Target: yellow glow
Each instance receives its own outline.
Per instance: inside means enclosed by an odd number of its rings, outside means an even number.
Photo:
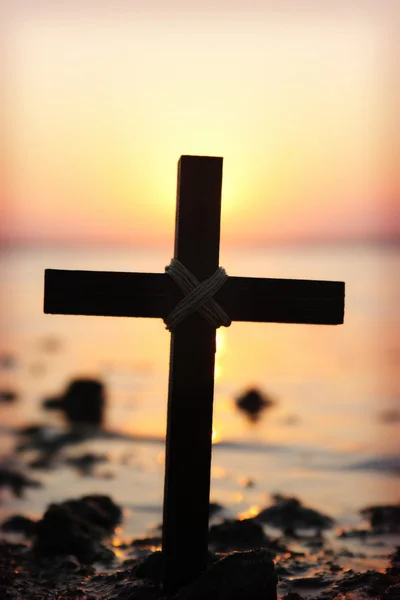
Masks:
[[[220,365],[217,363],[217,359],[214,366],[214,380],[218,380],[220,378],[222,370]]]
[[[176,163],[181,154],[224,156],[222,236],[231,241],[261,241],[272,238],[292,237],[317,227],[340,232],[346,222],[357,228],[365,226],[359,217],[391,186],[379,166],[375,149],[380,147],[381,78],[375,75],[385,72],[384,53],[380,53],[381,31],[377,19],[345,17],[339,26],[328,14],[298,20],[296,11],[281,20],[272,12],[266,19],[195,20],[186,15],[185,20],[102,16],[98,14],[90,25],[77,13],[67,23],[55,12],[45,19],[37,18],[27,4],[27,11],[17,15],[10,52],[15,65],[7,92],[12,108],[12,143],[10,147],[11,209],[2,209],[6,235],[92,240],[125,241],[154,244],[172,239],[176,188]]]
[[[239,514],[237,518],[240,520],[242,520],[256,517],[260,512],[261,508],[260,506],[256,505],[252,505],[249,509],[240,513]]]
[[[223,467],[215,465],[216,466],[212,466],[211,472],[211,476],[216,479],[221,479],[227,477],[227,471]]]
[[[218,328],[216,332],[216,350],[217,356],[221,354],[224,350],[225,344],[225,334],[222,328]]]
[[[238,492],[233,494],[233,500],[235,503],[239,503],[243,501],[244,499],[244,495],[242,493]]]
[[[112,541],[112,546],[115,548],[117,548],[121,546],[124,542],[123,542],[122,538],[118,537],[114,537]]]
[[[220,432],[214,428],[212,430],[212,443],[215,444],[221,441],[222,438]]]

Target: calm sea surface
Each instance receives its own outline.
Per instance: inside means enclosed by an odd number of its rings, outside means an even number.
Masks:
[[[399,466],[400,414],[385,419],[386,412],[399,410],[400,329],[400,285],[396,282],[400,267],[400,249],[392,246],[370,247],[329,246],[230,251],[221,253],[221,263],[231,275],[333,280],[346,281],[346,304],[345,325],[339,326],[234,323],[229,329],[218,329],[212,480],[212,499],[225,505],[235,514],[268,504],[270,494],[277,491],[298,496],[301,500],[336,517],[341,524],[358,523],[357,510],[368,504],[399,501]],[[1,432],[0,451],[4,462],[19,465],[11,450],[16,442],[9,430],[17,425],[39,423],[62,426],[61,416],[41,410],[41,399],[61,393],[72,377],[95,376],[107,383],[107,428],[130,434],[158,438],[154,441],[96,441],[79,448],[69,448],[67,454],[75,455],[89,449],[109,453],[110,463],[100,467],[96,478],[83,478],[67,467],[33,474],[45,484],[42,489],[28,490],[25,499],[14,499],[5,492],[1,498],[0,515],[20,511],[38,516],[49,502],[90,492],[111,493],[126,509],[126,534],[144,533],[148,527],[160,521],[163,489],[163,468],[170,335],[159,320],[43,315],[43,273],[45,268],[161,272],[171,257],[164,251],[17,248],[0,251],[1,334],[0,353],[16,355],[15,367],[0,370],[0,389],[13,387],[21,398],[12,405],[0,405]],[[276,400],[276,406],[265,412],[260,422],[252,426],[234,407],[234,399],[249,387],[258,387]],[[253,479],[256,485],[249,489],[242,486],[245,477]]]

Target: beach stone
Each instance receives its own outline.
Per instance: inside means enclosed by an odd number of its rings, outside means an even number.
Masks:
[[[262,528],[262,526],[253,519],[233,520],[226,519],[220,524],[212,525],[209,530],[209,543],[215,546],[215,551],[238,550],[245,550],[268,545],[269,541]]]
[[[386,589],[382,597],[382,600],[400,600],[400,583],[391,586]]]
[[[15,401],[18,397],[17,393],[11,390],[0,390],[0,402],[3,403],[11,403]]]
[[[108,496],[92,495],[76,500],[68,500],[60,504],[51,504],[41,520],[37,522],[37,528],[33,551],[40,555],[74,555],[81,563],[88,564],[96,560],[108,560],[114,556],[112,552],[101,545],[100,540],[110,534],[121,519],[121,510]]]
[[[348,576],[346,577],[338,583],[338,587],[341,592],[348,592],[354,590],[364,590],[371,596],[381,596],[385,591],[389,587],[394,583],[396,583],[394,578],[387,574],[371,570],[369,570],[363,573],[348,573]]]
[[[383,410],[378,413],[378,418],[380,422],[389,424],[398,423],[400,422],[400,410],[393,408],[394,409],[389,409]]]
[[[296,530],[301,529],[313,530],[319,532],[332,527],[334,523],[333,519],[311,508],[304,507],[298,499],[281,495],[275,495],[273,505],[262,510],[257,516],[257,520],[282,530],[287,535],[296,535]]]
[[[134,576],[140,579],[145,579],[157,583],[162,583],[162,550],[158,550],[148,555],[143,561],[139,562],[132,572]],[[211,565],[217,560],[214,554],[208,551],[207,564],[209,566]],[[176,560],[180,560],[178,556]]]
[[[246,599],[257,600],[277,600],[277,579],[271,554],[267,550],[257,549],[246,552],[235,552],[225,556],[211,565],[197,580],[181,589],[178,593],[173,596],[173,600],[242,600]]]
[[[55,431],[48,427],[36,426],[32,426],[18,431],[21,440],[16,449],[18,453],[32,450],[36,450],[41,453],[42,457],[51,459],[61,450],[68,446],[75,445],[86,441],[92,438],[92,430],[88,430],[87,428],[73,429],[61,432]]]
[[[369,521],[372,529],[382,532],[393,533],[400,531],[400,504],[396,505],[376,505],[367,507],[361,510],[360,512],[363,517]]]
[[[150,536],[152,537],[147,537],[135,539],[131,541],[131,546],[140,548],[147,547],[161,546],[161,544],[162,540],[160,536]]]
[[[11,369],[15,367],[17,363],[16,357],[11,354],[5,353],[4,354],[0,354],[0,369]]]
[[[33,548],[34,552],[39,555],[49,556],[58,555],[73,555],[80,561],[85,564],[89,564],[95,561],[98,556],[97,540],[100,535],[96,532],[94,540],[94,528],[89,526],[86,522],[75,515],[67,507],[53,504],[49,507],[42,518],[37,524],[37,529],[35,542]]]
[[[1,530],[7,532],[19,533],[24,534],[28,538],[32,537],[36,531],[36,522],[22,515],[12,515],[1,524]]]
[[[99,426],[103,424],[105,403],[105,392],[103,383],[98,380],[92,379],[76,379],[71,382],[65,392],[62,396],[46,399],[43,404],[43,407],[48,410],[53,410],[57,409],[63,411],[69,424],[82,424]]]
[[[122,521],[122,510],[109,496],[103,495],[89,495],[77,500],[68,500],[62,503],[62,505],[70,508],[73,513],[94,525],[103,528],[107,532],[112,532],[117,525]]]
[[[246,415],[251,421],[255,422],[259,420],[261,412],[267,408],[275,404],[273,400],[258,390],[256,389],[250,389],[238,398],[237,397],[236,404],[237,408],[246,414]]]
[[[23,497],[24,493],[26,487],[37,488],[41,487],[43,485],[38,481],[34,480],[20,473],[7,468],[0,468],[0,488],[7,487],[12,491],[15,496],[20,498]]]
[[[79,456],[72,457],[68,457],[65,459],[65,463],[77,469],[80,474],[84,476],[88,476],[93,475],[94,469],[97,464],[104,463],[108,461],[107,455],[103,454],[97,454],[88,452],[83,454]]]

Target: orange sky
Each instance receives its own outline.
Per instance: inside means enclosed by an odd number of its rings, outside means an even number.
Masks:
[[[246,2],[246,10],[229,11],[227,2],[192,1],[190,10],[178,1],[124,3],[116,0],[111,11],[101,3],[23,0],[9,0],[5,20],[6,69],[4,74],[7,121],[5,159],[6,168],[0,210],[2,240],[16,241],[105,242],[151,243],[170,242],[173,236],[177,160],[181,154],[224,156],[222,234],[226,243],[388,235],[400,233],[393,151],[393,95],[397,90],[390,31],[393,20],[383,0],[350,10],[347,4],[320,1],[319,9],[299,10],[303,3]],[[285,3],[286,11],[276,10]]]

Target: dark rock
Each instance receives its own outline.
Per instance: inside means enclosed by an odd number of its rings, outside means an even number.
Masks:
[[[370,530],[362,529],[350,529],[346,530],[340,530],[338,533],[337,537],[347,539],[351,538],[360,539],[360,541],[364,541],[365,542],[369,534],[371,533]]]
[[[240,484],[243,488],[248,489],[254,488],[256,484],[255,480],[247,477],[245,477],[241,479]]]
[[[236,400],[236,405],[239,410],[243,411],[246,415],[252,422],[256,422],[260,417],[260,413],[268,407],[269,407],[276,403],[270,398],[255,389],[250,389]]]
[[[22,497],[24,493],[26,487],[36,488],[43,486],[39,481],[33,480],[20,473],[11,470],[6,468],[0,468],[0,488],[7,487],[11,489],[13,493],[16,497]]]
[[[16,448],[17,452],[23,452],[31,450],[37,450],[42,454],[44,458],[51,458],[66,446],[78,444],[91,439],[93,431],[86,428],[76,428],[72,430],[64,432],[57,432],[46,427],[36,426],[32,426],[18,432],[22,439]]]
[[[14,402],[17,398],[18,397],[17,393],[11,390],[0,390],[0,402],[5,403],[10,403]]]
[[[393,408],[394,409],[388,409],[381,411],[378,415],[378,419],[383,423],[391,424],[400,422],[400,410],[397,410]]]
[[[353,574],[349,569],[348,576],[338,583],[338,587],[341,592],[348,592],[348,591],[365,589],[369,595],[376,596],[382,595],[388,587],[394,583],[394,579],[389,575],[375,571],[369,570],[364,573],[357,573]]]
[[[137,565],[133,570],[133,575],[140,579],[146,579],[158,583],[162,582],[162,551],[157,551],[152,553],[142,562]]]
[[[89,495],[77,500],[68,500],[62,503],[62,505],[70,508],[73,513],[94,525],[102,528],[108,533],[112,532],[117,525],[121,522],[122,516],[121,508],[108,496],[102,495]]]
[[[80,563],[76,557],[72,555],[68,555],[60,557],[60,561],[57,563],[58,568],[65,569],[73,571],[79,570],[81,566]]]
[[[39,555],[73,555],[84,564],[88,564],[96,560],[109,560],[114,554],[99,543],[101,539],[110,534],[121,519],[121,510],[109,497],[92,495],[78,500],[69,500],[59,504],[50,505],[43,517],[37,524],[37,532],[33,550]]]
[[[280,529],[287,535],[296,535],[296,530],[301,529],[313,530],[318,532],[332,527],[334,523],[333,519],[313,509],[304,507],[298,499],[275,494],[274,499],[275,503],[271,506],[261,511],[256,518],[260,521]]]
[[[103,384],[100,381],[92,379],[78,379],[72,381],[63,395],[59,397],[52,398],[45,400],[43,404],[44,408],[49,410],[58,409],[63,411],[67,419],[70,424],[82,424],[100,426],[103,422],[105,402],[105,393]]]
[[[147,556],[144,560],[138,563],[131,573],[139,579],[144,579],[158,583],[162,583],[162,551],[155,551]],[[214,553],[208,552],[207,559],[207,565],[208,567],[214,564],[217,559]]]
[[[303,599],[298,593],[294,592],[288,592],[290,593],[286,594],[282,597],[282,600],[303,600]]]
[[[197,580],[181,589],[173,598],[173,600],[262,600],[277,600],[277,579],[271,554],[266,549],[257,549],[246,552],[235,552],[227,555],[209,566],[207,570],[203,572]]]
[[[395,505],[369,506],[360,511],[362,516],[369,521],[372,528],[381,532],[394,533],[400,531],[400,504]]]
[[[241,520],[226,520],[220,524],[212,525],[209,531],[209,543],[215,546],[215,551],[238,550],[244,550],[264,546],[268,546],[269,541],[262,528],[262,526],[253,519],[245,519]]]
[[[399,584],[393,585],[387,588],[384,593],[382,597],[382,600],[400,600],[400,582]]]
[[[54,465],[54,455],[52,454],[46,455],[44,454],[33,460],[28,463],[29,468],[33,469],[42,470],[50,470]]]
[[[89,476],[93,474],[94,469],[97,464],[109,461],[107,455],[90,453],[86,453],[79,456],[66,458],[65,463],[77,469],[80,474],[84,476]]]
[[[37,524],[37,533],[35,542],[33,548],[34,552],[39,555],[50,556],[63,554],[68,555],[72,554],[80,561],[86,564],[93,562],[98,558],[98,546],[95,539],[93,538],[94,528],[89,526],[86,522],[75,515],[68,508],[61,505],[51,505],[45,513],[42,519]],[[97,530],[95,538],[100,538]]]
[[[389,555],[390,563],[393,566],[399,566],[400,568],[400,546],[397,546],[395,550],[392,554]]]
[[[15,367],[17,363],[16,358],[11,354],[7,354],[5,353],[0,355],[0,369],[11,369]]]
[[[334,580],[327,577],[319,573],[318,575],[307,577],[292,578],[290,582],[293,586],[304,588],[314,588],[325,587],[332,584]]]
[[[1,526],[1,529],[6,532],[20,533],[24,534],[27,538],[31,537],[35,534],[36,530],[36,522],[24,516],[20,515],[13,515],[4,521]]]
[[[134,547],[142,548],[144,547],[148,547],[161,546],[161,541],[162,541],[160,536],[153,536],[151,537],[139,538],[132,541],[131,544]]]

